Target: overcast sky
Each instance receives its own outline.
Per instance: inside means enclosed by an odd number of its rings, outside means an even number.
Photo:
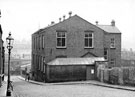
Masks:
[[[73,15],[76,14],[80,16],[86,20],[94,24],[95,24],[95,21],[99,21],[99,24],[110,25],[110,24],[113,18],[114,19],[116,23],[116,25],[121,32],[122,34],[122,48],[128,48],[126,49],[133,48],[135,51],[135,0],[0,0],[0,7],[2,16],[0,21],[2,25],[3,33],[3,39],[5,42],[5,37],[7,37],[10,30],[15,40],[27,40],[31,41],[31,34],[38,30],[40,28],[46,27],[47,25],[51,23],[51,21],[58,22],[59,18],[64,16],[65,14],[67,18],[68,16],[68,12],[71,11],[73,12]]]

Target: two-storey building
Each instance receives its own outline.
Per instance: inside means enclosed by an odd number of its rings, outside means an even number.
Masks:
[[[69,17],[66,20],[64,15],[63,20],[59,19],[59,23],[56,23],[52,22],[51,25],[45,28],[41,29],[36,32],[32,34],[32,68],[33,76],[35,80],[44,80],[44,75],[46,71],[47,70],[45,65],[53,60],[57,61],[58,62],[60,58],[70,58],[92,58],[94,57],[99,58],[103,57],[107,60],[108,64],[108,67],[113,67],[122,65],[121,64],[121,33],[115,25],[115,21],[113,20],[110,25],[99,25],[97,21],[95,25],[89,22],[77,15],[71,16],[71,13]],[[68,61],[73,61],[72,59]]]

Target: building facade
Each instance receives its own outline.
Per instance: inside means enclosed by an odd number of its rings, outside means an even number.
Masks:
[[[2,28],[0,23],[0,87],[2,84],[2,82],[4,78],[4,50],[2,36]],[[0,12],[0,16],[1,18],[1,14]]]
[[[32,34],[32,64],[31,62],[33,75],[35,78],[35,80],[43,80],[45,71],[45,64],[57,58],[67,58],[96,57],[104,57],[108,62],[108,67],[113,67],[122,65],[121,64],[121,33],[117,28],[115,25],[115,21],[111,21],[111,25],[99,25],[96,21],[97,25],[92,24],[84,19],[77,15],[73,15],[66,19],[64,18],[62,22],[60,18],[59,23],[54,24],[54,22],[49,26],[45,28],[41,29],[36,32]]]

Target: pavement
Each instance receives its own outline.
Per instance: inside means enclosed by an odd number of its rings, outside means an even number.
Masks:
[[[7,85],[5,81],[3,83],[2,81],[2,86],[0,88],[0,97],[7,97],[5,96],[6,94],[6,85]]]
[[[104,83],[97,81],[92,80],[86,81],[78,81],[66,82],[52,83],[36,82],[38,81],[29,80],[29,83],[40,85],[44,86],[49,85],[76,85],[80,84],[87,85],[96,85],[97,86],[110,88],[117,89],[125,90],[130,91],[135,91],[135,87],[131,86],[125,86],[119,85],[115,85]],[[5,81],[3,81],[2,86],[1,88],[0,86],[0,97],[6,97],[7,83],[7,79],[5,76]],[[22,76],[17,76],[17,78],[19,78],[21,80],[25,81],[25,78],[21,77]],[[18,97],[13,94],[15,94],[13,90],[12,95],[11,97]]]
[[[3,83],[2,81],[2,86],[0,88],[0,97],[7,97],[6,95],[7,87],[7,77],[5,77]],[[13,96],[13,94],[12,90],[11,93],[12,96],[9,96],[9,97],[14,97]]]
[[[119,85],[115,85],[104,83],[97,81],[93,80],[85,81],[79,81],[65,82],[54,83],[50,83],[38,82],[33,80],[29,80],[29,82],[34,84],[41,85],[70,85],[81,84],[90,85],[88,84],[93,85],[104,87],[118,89],[130,91],[135,91],[135,86],[129,86]],[[24,78],[20,76],[18,76],[18,78],[25,81],[25,78]]]

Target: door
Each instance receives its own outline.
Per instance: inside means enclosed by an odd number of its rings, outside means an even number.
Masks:
[[[90,65],[86,67],[86,79],[89,80],[94,80],[95,78],[95,65]]]

